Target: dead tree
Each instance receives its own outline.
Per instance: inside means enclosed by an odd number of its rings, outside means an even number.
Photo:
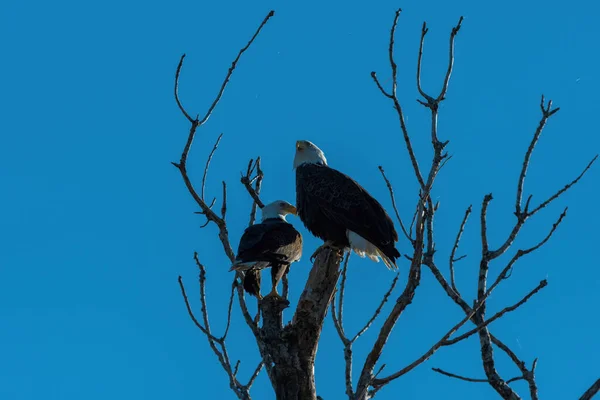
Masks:
[[[346,334],[343,323],[348,259],[328,250],[320,252],[314,263],[290,323],[283,327],[282,312],[290,305],[287,300],[288,286],[284,278],[283,299],[265,297],[259,304],[260,314],[254,317],[248,311],[239,273],[233,279],[226,326],[221,336],[216,335],[210,326],[205,293],[206,269],[195,252],[194,259],[199,270],[201,320],[196,319],[180,276],[179,282],[184,301],[191,319],[208,340],[210,346],[229,378],[230,388],[239,399],[250,399],[250,388],[264,367],[278,400],[309,400],[317,398],[314,373],[315,354],[327,312],[330,306],[334,325],[344,346],[346,395],[351,400],[370,400],[385,386],[416,368],[445,346],[451,346],[473,335],[478,335],[484,378],[469,378],[433,367],[434,372],[465,381],[488,383],[503,399],[522,399],[510,384],[521,379],[528,382],[530,399],[538,399],[535,371],[537,360],[527,363],[490,331],[490,325],[496,320],[518,308],[546,286],[548,282],[543,280],[519,301],[491,315],[487,313],[486,300],[495,289],[509,278],[518,261],[546,244],[566,216],[567,207],[558,217],[546,235],[530,247],[514,250],[513,243],[526,222],[578,182],[597,159],[596,155],[577,177],[538,205],[532,204],[532,194],[523,199],[525,179],[531,156],[547,122],[559,110],[542,96],[540,106],[541,118],[524,156],[515,194],[514,226],[504,241],[499,244],[489,243],[487,217],[493,197],[490,192],[483,199],[479,213],[481,247],[476,297],[471,305],[461,294],[454,279],[454,264],[464,257],[456,257],[460,240],[473,209],[470,205],[465,212],[448,259],[448,279],[442,274],[437,257],[434,219],[438,209],[431,195],[438,174],[450,157],[446,151],[449,141],[439,138],[437,123],[440,103],[445,100],[453,68],[455,39],[461,28],[462,16],[450,33],[448,66],[438,95],[430,95],[422,89],[420,76],[424,42],[428,29],[425,22],[422,27],[416,72],[416,86],[422,98],[417,101],[430,111],[432,156],[427,169],[423,169],[413,148],[397,92],[397,65],[394,58],[395,33],[401,9],[395,13],[390,32],[388,54],[391,71],[391,88],[385,88],[374,71],[371,76],[379,91],[392,103],[398,118],[400,129],[419,188],[418,199],[410,225],[403,224],[395,202],[393,187],[380,165],[379,170],[388,189],[399,226],[410,246],[408,280],[385,319],[370,352],[362,364],[358,383],[352,380],[353,359],[352,346],[380,315],[383,307],[394,291],[398,277],[394,279],[376,311],[362,329],[353,335]],[[431,272],[452,301],[464,311],[464,316],[419,357],[398,371],[382,373],[385,365],[377,365],[394,326],[412,301],[419,286],[423,266]],[[234,257],[226,222],[227,204],[227,185],[222,183],[222,200],[219,212],[213,209],[216,199],[208,202],[205,197],[205,184],[210,162],[221,138],[217,140],[207,160],[199,191],[193,185],[186,168],[188,156],[197,131],[209,118],[220,100],[241,57],[250,47],[274,13],[270,11],[249,41],[239,52],[230,67],[216,97],[203,117],[192,118],[181,103],[178,94],[178,82],[185,55],[181,57],[176,70],[174,93],[178,107],[190,123],[190,130],[179,162],[173,164],[180,172],[186,187],[206,218],[206,224],[215,223],[225,253],[232,262]],[[233,365],[226,345],[231,319],[231,311],[236,297],[246,324],[254,336],[261,358],[251,376],[243,383],[238,377],[239,361]],[[249,224],[254,224],[257,207],[263,206],[260,196],[263,172],[258,158],[249,162],[241,181],[253,199]],[[520,375],[508,379],[500,375],[495,364],[494,351],[504,352],[521,371]],[[507,252],[512,252],[513,256],[496,277],[489,277],[490,265]],[[589,400],[600,388],[598,380],[580,398]],[[454,334],[469,321],[474,328],[459,336]]]

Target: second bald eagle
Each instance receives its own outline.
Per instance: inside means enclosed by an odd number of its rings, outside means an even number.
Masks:
[[[395,247],[398,236],[391,219],[378,201],[374,198],[360,185],[350,177],[328,166],[323,151],[311,142],[302,140],[296,143],[296,152],[293,165],[296,170],[296,205],[298,215],[309,231],[325,241],[325,245],[341,248],[350,248],[362,257],[367,257],[378,262],[380,256],[388,268],[397,270],[396,259],[401,255]]]
[[[302,236],[286,219],[286,214],[296,214],[296,208],[284,200],[279,200],[266,205],[262,209],[262,222],[248,227],[244,232],[240,240],[236,258],[230,270],[244,271],[243,287],[248,293],[261,299],[260,289],[261,283],[261,269],[271,268],[272,288],[269,296],[279,296],[277,292],[277,284],[288,271],[291,264],[299,260],[302,254]]]

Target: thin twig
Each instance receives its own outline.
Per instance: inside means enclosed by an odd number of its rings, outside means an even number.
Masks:
[[[445,99],[445,97],[453,68],[454,60],[454,46],[455,38],[460,29],[463,20],[463,16],[461,16],[456,26],[452,28],[450,37],[449,52],[449,61],[447,70],[442,89],[439,95],[436,100],[439,102]]]
[[[264,19],[248,43],[239,52],[237,56],[232,63],[224,80],[217,96],[211,105],[204,117],[200,120],[199,125],[203,125],[210,117],[214,109],[220,100],[229,81],[242,55],[252,44],[262,29],[266,24],[270,18],[274,16],[274,11],[270,11]]]
[[[380,313],[383,307],[387,301],[389,297],[393,291],[397,283],[399,276],[399,272],[394,278],[391,284],[389,290],[385,294],[381,302],[377,308],[375,312],[371,318],[360,331],[356,333],[356,334],[351,340],[351,342],[355,342],[359,337],[367,331]]]
[[[544,127],[549,117],[559,110],[558,108],[550,112],[550,108],[553,101],[549,101],[547,110],[545,106],[544,96],[542,94],[541,102],[542,117],[540,121],[528,148],[525,154],[520,175],[519,177],[516,196],[515,208],[517,217],[520,217],[521,212],[521,205],[524,183],[531,156],[534,149],[540,137]]]
[[[259,195],[264,174],[260,166],[261,160],[259,156],[255,161],[251,159],[249,163],[246,175],[242,175],[240,181],[245,187],[247,191],[253,199],[253,203],[251,211],[250,222],[250,226],[254,223],[256,212],[256,205],[262,209],[264,207],[264,203],[260,199]],[[253,172],[256,168],[257,175],[253,178],[252,177]],[[255,185],[254,188],[252,187],[253,181]]]
[[[552,196],[542,203],[532,211],[528,213],[529,216],[533,215],[545,207],[554,200],[558,198],[558,197],[569,189],[579,181],[589,169],[592,165],[597,159],[599,155],[596,155],[588,164],[578,177],[566,185]]]
[[[344,302],[345,286],[347,274],[349,258],[350,258],[351,251],[348,251],[341,273],[340,292],[339,299],[338,318],[343,332],[343,308]]]
[[[338,289],[336,288],[333,294],[331,304],[330,306],[331,308],[332,319],[338,335],[343,343],[345,345],[351,341],[346,337],[346,336],[342,326],[341,325],[339,320],[339,316],[338,312],[336,308],[335,302]]]
[[[457,337],[452,339],[448,339],[442,346],[447,346],[455,344],[465,339],[478,332],[483,328],[498,319],[502,317],[505,313],[511,312],[515,310],[526,302],[534,295],[542,289],[547,286],[547,280],[542,280],[536,288],[535,288],[522,299],[517,303],[511,306],[506,307],[487,320],[482,324],[471,330]]]
[[[253,373],[247,385],[244,386],[248,389],[250,389],[256,379],[260,373],[264,365],[264,363],[265,362],[261,361]]]
[[[395,99],[396,96],[397,84],[397,65],[394,59],[394,48],[395,32],[400,14],[403,11],[400,9],[398,9],[395,14],[394,20],[390,32],[390,36],[388,52],[389,60],[391,68],[392,74],[392,95]]]
[[[194,119],[192,119],[188,113],[185,110],[181,102],[180,101],[178,93],[178,88],[179,78],[184,59],[186,56],[185,52],[181,57],[177,68],[176,71],[174,87],[174,94],[176,102],[179,108],[183,114],[188,120],[189,122],[194,123]]]
[[[385,96],[393,100],[394,106],[397,112],[402,132],[415,174],[422,189],[426,186],[419,168],[418,164],[406,126],[402,109],[396,94],[397,82],[397,66],[393,56],[394,50],[394,37],[399,17],[402,10],[398,9],[395,13],[394,20],[390,32],[390,37],[388,53],[392,74],[392,89],[391,94],[386,92],[381,85],[377,77],[376,72],[371,72],[371,76],[379,89]]]
[[[599,379],[595,381],[595,382],[580,398],[579,400],[591,400],[600,390],[600,379]]]
[[[250,46],[254,41],[264,26],[274,14],[272,10],[264,19],[248,43],[240,50],[232,63],[217,95],[202,120],[196,119],[192,120],[187,140],[183,150],[179,163],[172,163],[180,172],[185,184],[193,198],[198,204],[207,218],[218,226],[219,230],[219,237],[223,245],[224,250],[229,259],[233,261],[235,257],[234,252],[229,241],[227,228],[224,220],[220,218],[212,211],[201,197],[196,191],[187,173],[186,162],[198,127],[202,126],[208,119],[219,102],[230,79],[242,55]],[[182,57],[176,73],[176,79],[175,86],[177,86],[180,72],[184,57]],[[186,117],[190,121],[189,114],[185,113]],[[180,103],[178,97],[176,99],[179,105]]]
[[[490,383],[489,379],[480,379],[470,378],[447,372],[438,368],[432,368],[432,370],[446,376],[462,380],[469,382],[480,383]],[[509,383],[511,383],[515,381],[522,380],[525,378],[522,376],[518,376],[520,377],[515,377],[510,379],[506,381],[507,385]]]
[[[334,323],[334,326],[344,346],[345,374],[345,381],[346,393],[348,396],[349,400],[353,400],[354,396],[352,378],[352,365],[353,361],[352,356],[352,341],[350,341],[346,335],[339,319],[338,318],[338,313],[335,306],[337,289],[333,292],[331,303],[330,303],[332,319]]]
[[[417,67],[417,74],[416,78],[418,90],[422,97],[424,97],[429,103],[433,103],[433,99],[422,90],[421,85],[421,68],[423,51],[425,35],[427,34],[428,30],[427,25],[426,27],[426,22],[423,22],[421,33],[421,36],[418,56]]]
[[[508,356],[522,372],[525,380],[529,383],[532,400],[537,400],[537,389],[534,378],[524,364],[515,354],[510,348],[492,334],[489,333],[490,338],[492,343],[505,352]],[[472,309],[451,287],[440,272],[435,263],[430,262],[426,264],[430,269],[440,284],[447,294],[464,312],[467,315],[471,314]],[[487,331],[487,327],[483,327],[482,331]],[[473,322],[477,323],[472,319]]]
[[[435,344],[431,348],[415,361],[399,371],[384,378],[374,378],[372,383],[375,388],[380,387],[401,376],[407,373],[431,357],[443,344],[446,340],[472,318],[475,314],[485,303],[487,297],[483,297],[469,314],[453,327]]]
[[[386,176],[384,170],[382,166],[377,166],[380,171],[389,191],[393,208],[397,219],[405,236],[409,241],[410,243],[414,245],[414,241],[408,233],[403,223],[398,211],[396,204],[393,188],[390,182]]]
[[[482,203],[481,215],[480,219],[481,225],[481,230],[482,252],[483,255],[487,255],[489,249],[487,235],[487,210],[489,203],[493,198],[492,194],[490,193],[485,195]]]
[[[508,278],[509,271],[511,271],[514,265],[522,256],[526,255],[535,251],[545,244],[551,237],[559,226],[566,215],[567,209],[566,207],[557,220],[553,225],[551,229],[547,235],[538,243],[532,247],[524,250],[520,248],[516,253],[511,259],[505,268],[501,271],[496,280],[490,287],[488,291],[492,290],[503,280]]]
[[[221,140],[223,136],[222,132],[218,137],[207,159],[203,175],[201,189],[201,197],[204,201],[205,197],[205,184],[209,167],[213,156],[216,151]]]
[[[195,316],[191,308],[185,289],[181,276],[178,277],[178,282],[180,286],[181,292],[189,315],[192,320],[197,327],[206,335],[211,339],[218,342],[220,339],[215,337],[208,332],[200,323]]]
[[[460,258],[455,258],[455,255],[458,248],[460,240],[464,231],[465,226],[469,216],[472,211],[472,204],[467,209],[464,216],[462,221],[454,243],[449,259],[449,265],[451,285],[453,289],[456,293],[460,293],[459,292],[455,283],[454,262],[458,261],[466,256],[458,257]]]
[[[234,278],[234,279],[231,286],[231,292],[228,306],[227,321],[226,328],[223,335],[221,339],[221,341],[225,342],[228,333],[231,321],[231,317],[232,311],[233,301],[235,290],[237,286],[237,278]]]
[[[224,181],[222,181],[222,194],[223,198],[221,210],[221,217],[224,221],[226,220],[227,202],[227,193],[226,182]]]

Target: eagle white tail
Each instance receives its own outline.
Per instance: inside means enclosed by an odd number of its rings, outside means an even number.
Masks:
[[[396,270],[397,266],[378,248],[374,245],[359,235],[352,231],[347,230],[347,234],[348,240],[350,244],[351,249],[358,255],[363,258],[367,257],[376,262],[379,262],[379,256],[381,258],[388,269],[392,270]]]

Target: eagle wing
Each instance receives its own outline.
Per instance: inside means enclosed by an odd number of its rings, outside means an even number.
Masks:
[[[299,188],[312,205],[318,207],[326,217],[354,232],[374,244],[392,244],[399,239],[391,219],[379,202],[374,198],[359,184],[348,176],[330,167],[313,164],[312,165],[303,166],[304,179],[300,180],[303,187]]]
[[[266,261],[275,261],[294,262],[300,258],[302,246],[302,240],[301,236],[292,225],[286,222],[276,222],[274,223],[263,223],[254,225],[247,228],[242,236],[238,249],[238,258],[247,260]]]

